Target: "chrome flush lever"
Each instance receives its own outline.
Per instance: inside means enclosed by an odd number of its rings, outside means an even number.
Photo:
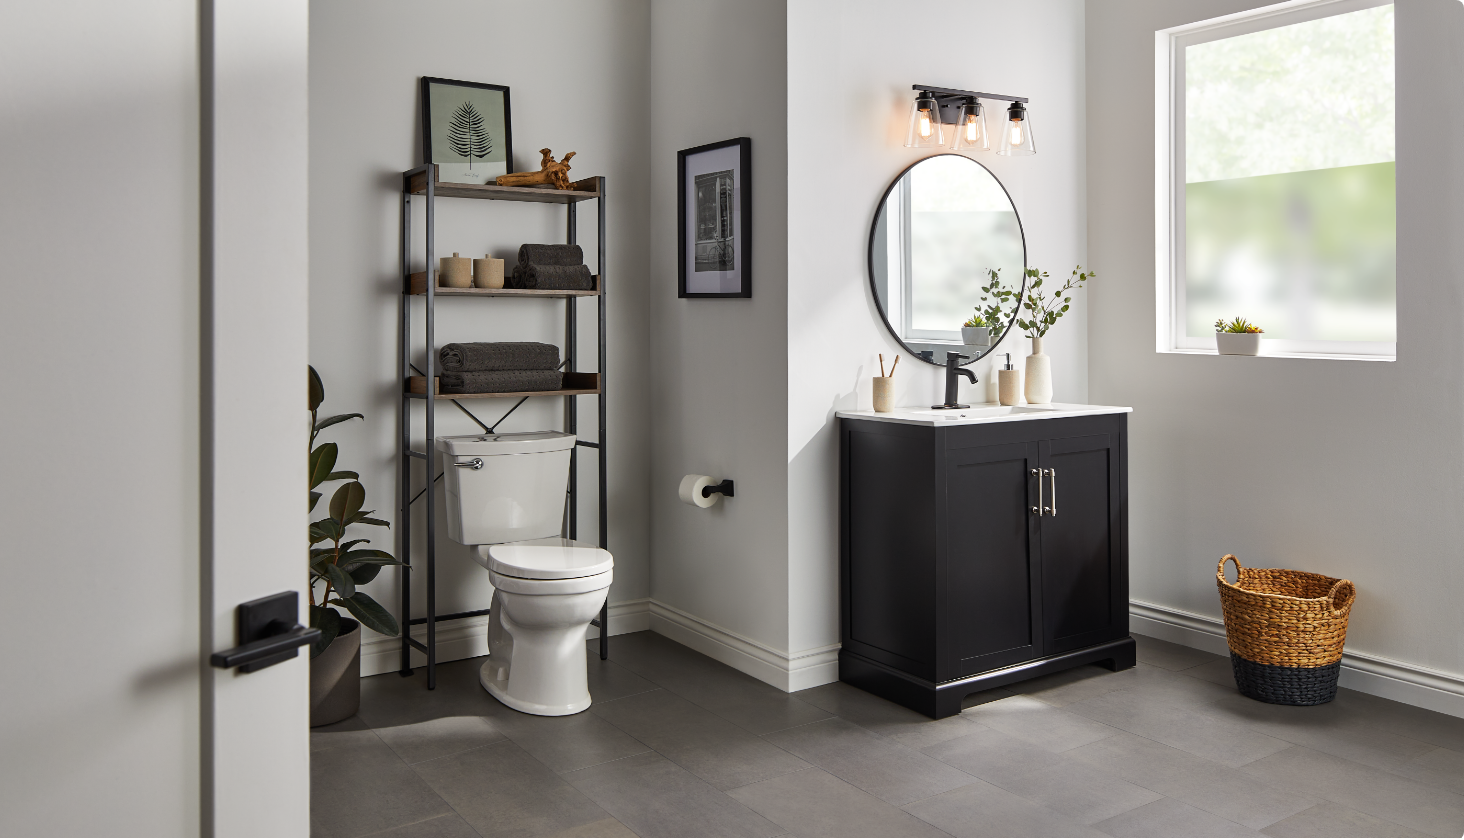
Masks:
[[[461,468],[470,468],[474,470],[481,470],[485,464],[481,458],[475,458],[471,461],[465,462],[455,462],[453,466]]]
[[[1057,517],[1055,472],[1055,468],[1046,469],[1046,473],[1050,480],[1051,485],[1050,490],[1050,496],[1051,506],[1047,510],[1052,516]]]
[[[1043,504],[1043,490],[1042,481],[1043,471],[1039,469],[1030,469],[1030,474],[1038,478],[1037,484],[1039,493],[1038,505],[1031,508],[1032,512],[1040,517],[1044,515],[1046,508]]]

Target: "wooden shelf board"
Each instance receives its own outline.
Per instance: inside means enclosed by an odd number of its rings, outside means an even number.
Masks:
[[[440,400],[499,398],[515,398],[539,396],[563,396],[596,395],[601,394],[598,389],[578,389],[574,390],[539,391],[523,392],[502,392],[467,394],[445,393],[435,395],[435,399]],[[424,398],[425,394],[411,393],[408,397],[418,399]]]
[[[599,295],[599,275],[592,275],[595,288],[590,290],[551,290],[529,289],[481,289],[477,288],[461,289],[438,286],[434,296],[494,297],[549,298],[563,298]],[[424,295],[426,291],[426,272],[414,272],[409,275],[408,294],[415,295]]]
[[[601,393],[599,385],[599,375],[594,372],[565,372],[563,384],[569,387],[548,391],[472,393],[441,393],[440,386],[434,387],[435,399],[518,398],[532,396],[564,396],[593,395]],[[425,376],[410,376],[407,383],[406,394],[409,398],[421,399],[426,397]]]
[[[502,187],[495,184],[468,184],[435,182],[434,192],[437,197],[454,197],[542,203],[567,204],[599,198],[600,194],[597,190],[598,178],[592,177],[573,182],[571,190],[559,190],[551,188],[525,187]],[[426,180],[424,172],[411,176],[409,190],[412,195],[425,194]]]

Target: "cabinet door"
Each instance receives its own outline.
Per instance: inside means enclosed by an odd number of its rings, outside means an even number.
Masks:
[[[1120,445],[1119,435],[1102,434],[1049,440],[1041,443],[1041,467],[1054,473],[1043,477],[1043,506],[1048,509],[1040,518],[1044,654],[1060,653],[1121,637],[1127,633],[1126,584],[1122,559]]]
[[[1039,446],[1035,441],[955,449],[946,456],[945,477],[947,526],[942,651],[942,679],[953,679],[1036,658],[1041,655],[1040,565],[1037,544],[1038,519],[1030,510],[1035,503]]]

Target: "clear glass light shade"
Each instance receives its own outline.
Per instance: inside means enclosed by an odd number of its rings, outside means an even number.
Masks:
[[[952,136],[951,149],[955,151],[990,151],[990,146],[985,121],[984,109],[978,102],[971,102],[962,106],[956,125],[952,127]]]
[[[996,154],[1008,156],[1028,156],[1036,154],[1032,133],[1031,119],[1025,108],[1019,103],[1013,102],[1007,113],[1007,120],[1001,124],[998,150]]]
[[[916,100],[912,108],[905,147],[914,148],[940,147],[945,145],[945,132],[940,120],[939,108],[934,98],[923,96]]]

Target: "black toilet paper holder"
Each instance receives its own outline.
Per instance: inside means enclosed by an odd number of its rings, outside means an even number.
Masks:
[[[714,485],[709,485],[702,488],[701,492],[702,498],[709,498],[714,493],[720,493],[725,497],[730,498],[734,496],[734,482],[730,479],[724,479],[720,484]]]

